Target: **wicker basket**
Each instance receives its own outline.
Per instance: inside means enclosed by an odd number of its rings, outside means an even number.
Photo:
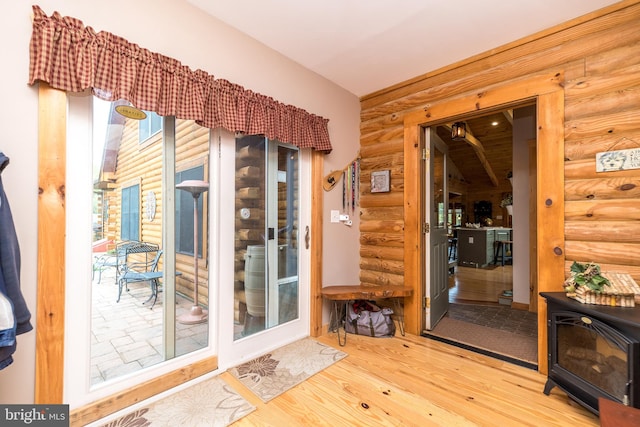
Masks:
[[[580,286],[572,293],[567,293],[567,296],[582,303],[588,304],[627,307],[634,307],[636,302],[640,303],[640,287],[629,274],[613,272],[604,272],[601,274],[610,281],[610,286],[606,286],[601,293],[597,293],[584,286]]]

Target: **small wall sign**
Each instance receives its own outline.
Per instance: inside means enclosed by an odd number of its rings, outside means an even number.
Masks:
[[[115,107],[115,111],[124,116],[125,117],[137,120],[143,120],[147,116],[145,112],[132,106],[126,105],[119,105]]]
[[[389,169],[384,171],[376,171],[371,173],[371,193],[380,192],[390,192],[390,173]]]
[[[640,169],[640,148],[635,148],[631,149],[619,150],[596,153],[596,172],[606,172],[635,169]]]

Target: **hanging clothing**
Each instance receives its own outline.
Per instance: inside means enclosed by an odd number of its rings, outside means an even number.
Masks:
[[[6,297],[4,293],[0,291],[0,370],[11,364],[13,360],[12,355],[16,349],[16,325],[15,318],[13,314],[13,305],[10,300]],[[0,273],[0,288],[4,288],[4,280]]]
[[[9,163],[9,159],[0,151],[0,292],[2,296],[0,304],[0,340],[0,370],[13,363],[13,355],[16,349],[16,343],[15,336],[29,331],[33,329],[31,322],[31,314],[26,304],[20,288],[20,263],[21,263],[19,246],[10,208],[3,186],[1,174]],[[8,326],[13,322],[13,326]]]

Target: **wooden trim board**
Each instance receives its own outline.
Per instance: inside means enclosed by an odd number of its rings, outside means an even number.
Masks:
[[[39,83],[38,138],[38,224],[36,332],[35,385],[35,404],[63,404],[64,360],[65,284],[65,237],[66,145],[67,101],[65,92],[53,89],[45,83]]]
[[[414,296],[405,300],[405,317],[407,332],[419,335],[422,326],[423,318],[424,281],[422,277],[424,248],[422,230],[420,224],[424,201],[420,184],[421,162],[420,149],[423,144],[421,134],[422,128],[471,115],[477,116],[512,106],[537,104],[537,123],[538,165],[544,165],[545,175],[537,174],[537,272],[539,292],[558,290],[562,282],[556,279],[564,277],[564,90],[564,76],[562,72],[540,75],[488,88],[481,93],[468,95],[427,106],[422,110],[404,116],[404,148],[405,170],[404,208],[405,232],[405,283],[414,283]],[[538,301],[538,330],[539,344],[538,349],[539,371],[545,374],[547,370],[546,319],[546,305]]]

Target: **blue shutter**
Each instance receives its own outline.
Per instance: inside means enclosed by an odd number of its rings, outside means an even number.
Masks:
[[[135,185],[129,187],[123,188],[121,193],[122,197],[121,208],[121,240],[139,240],[140,203],[139,202],[139,185]]]

